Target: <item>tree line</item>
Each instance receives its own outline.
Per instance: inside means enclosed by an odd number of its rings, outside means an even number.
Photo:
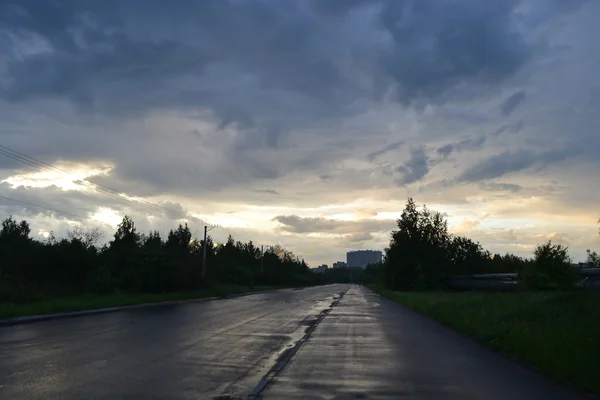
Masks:
[[[165,240],[157,230],[144,234],[139,232],[132,218],[125,216],[110,241],[106,245],[98,246],[102,235],[98,229],[88,229],[78,226],[70,230],[64,238],[58,239],[52,235],[45,241],[36,240],[30,237],[31,229],[26,221],[17,221],[11,216],[3,221],[0,233],[0,301],[23,302],[56,297],[75,296],[85,294],[104,294],[117,292],[138,293],[153,293],[198,290],[214,284],[301,286],[317,283],[304,260],[278,245],[268,247],[263,251],[251,241],[245,242],[236,241],[230,235],[225,243],[216,244],[210,236],[205,241],[194,239],[187,223],[170,230]],[[203,265],[203,252],[206,245],[206,265]]]
[[[518,273],[521,286],[527,289],[538,290],[571,288],[578,279],[577,271],[571,267],[571,260],[567,247],[549,241],[538,246],[535,250],[532,258],[524,258],[511,254],[493,254],[486,250],[478,243],[466,237],[449,234],[447,221],[440,212],[430,211],[425,205],[419,210],[413,199],[409,198],[403,211],[397,222],[397,230],[392,231],[389,245],[385,251],[384,261],[377,273],[379,281],[388,288],[398,290],[446,289],[449,277],[466,274],[503,273]],[[591,253],[590,263],[598,266],[596,253]]]
[[[0,301],[23,302],[58,297],[119,292],[138,293],[154,293],[198,290],[214,284],[297,286],[334,283],[380,283],[390,289],[403,290],[444,289],[450,277],[466,274],[493,273],[518,273],[523,286],[530,289],[570,288],[579,277],[572,267],[567,247],[549,241],[537,247],[532,258],[524,258],[511,254],[492,254],[476,242],[466,237],[450,234],[444,216],[424,206],[419,210],[413,199],[409,198],[390,239],[382,265],[370,265],[363,270],[343,268],[330,270],[324,273],[312,273],[304,260],[280,246],[269,246],[263,251],[251,242],[239,242],[230,235],[225,243],[216,244],[209,235],[206,241],[194,239],[187,223],[170,230],[165,240],[158,231],[141,234],[130,217],[125,216],[110,241],[100,247],[101,234],[99,230],[75,226],[61,240],[51,236],[43,242],[30,237],[31,230],[27,221],[17,221],[12,216],[4,220],[0,232]],[[600,259],[595,252],[590,252],[590,264],[600,267]],[[202,265],[204,246],[206,246],[206,265]]]

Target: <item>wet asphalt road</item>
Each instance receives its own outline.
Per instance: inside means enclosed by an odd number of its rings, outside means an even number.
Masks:
[[[209,399],[225,394],[239,398],[292,399],[571,399],[585,398],[569,392],[452,332],[361,287],[344,285],[331,286],[264,293],[231,299],[136,310],[4,327],[0,327],[0,399]],[[256,398],[247,395],[262,390]]]

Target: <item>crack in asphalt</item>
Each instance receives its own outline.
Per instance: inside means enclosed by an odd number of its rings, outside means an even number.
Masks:
[[[292,347],[285,350],[279,355],[276,362],[263,377],[259,382],[249,393],[246,397],[246,400],[256,400],[268,385],[287,364],[297,352],[303,344],[307,342],[311,335],[319,324],[329,313],[333,308],[339,304],[343,297],[350,287],[336,294],[340,297],[334,297],[334,300],[328,308],[321,311],[317,318],[311,321],[307,327],[304,334]]]

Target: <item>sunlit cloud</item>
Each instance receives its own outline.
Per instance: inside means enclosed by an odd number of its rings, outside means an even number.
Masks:
[[[65,190],[91,191],[95,190],[94,185],[84,180],[90,177],[100,175],[107,175],[113,167],[109,165],[99,166],[91,166],[83,164],[69,163],[62,162],[54,165],[53,168],[47,167],[43,167],[48,170],[22,173],[5,178],[2,182],[10,183],[12,188],[22,186],[36,188],[43,188],[51,186],[55,186]]]
[[[468,232],[477,227],[480,225],[480,221],[473,221],[465,219],[453,229],[451,230],[457,233],[462,234]]]
[[[116,228],[118,224],[123,220],[123,216],[116,211],[111,209],[100,207],[97,212],[90,216],[90,219],[96,221],[106,224],[114,228]]]

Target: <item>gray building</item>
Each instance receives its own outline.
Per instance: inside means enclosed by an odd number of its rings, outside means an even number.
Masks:
[[[333,263],[333,268],[335,269],[342,268],[346,268],[347,266],[346,262],[340,261]]]
[[[315,268],[311,268],[312,271],[318,273],[322,273],[328,271],[329,268],[328,267],[326,264],[324,264]]]
[[[382,252],[373,250],[358,250],[356,251],[351,251],[347,252],[347,261],[346,263],[348,268],[366,268],[367,265],[371,264],[382,263]]]

